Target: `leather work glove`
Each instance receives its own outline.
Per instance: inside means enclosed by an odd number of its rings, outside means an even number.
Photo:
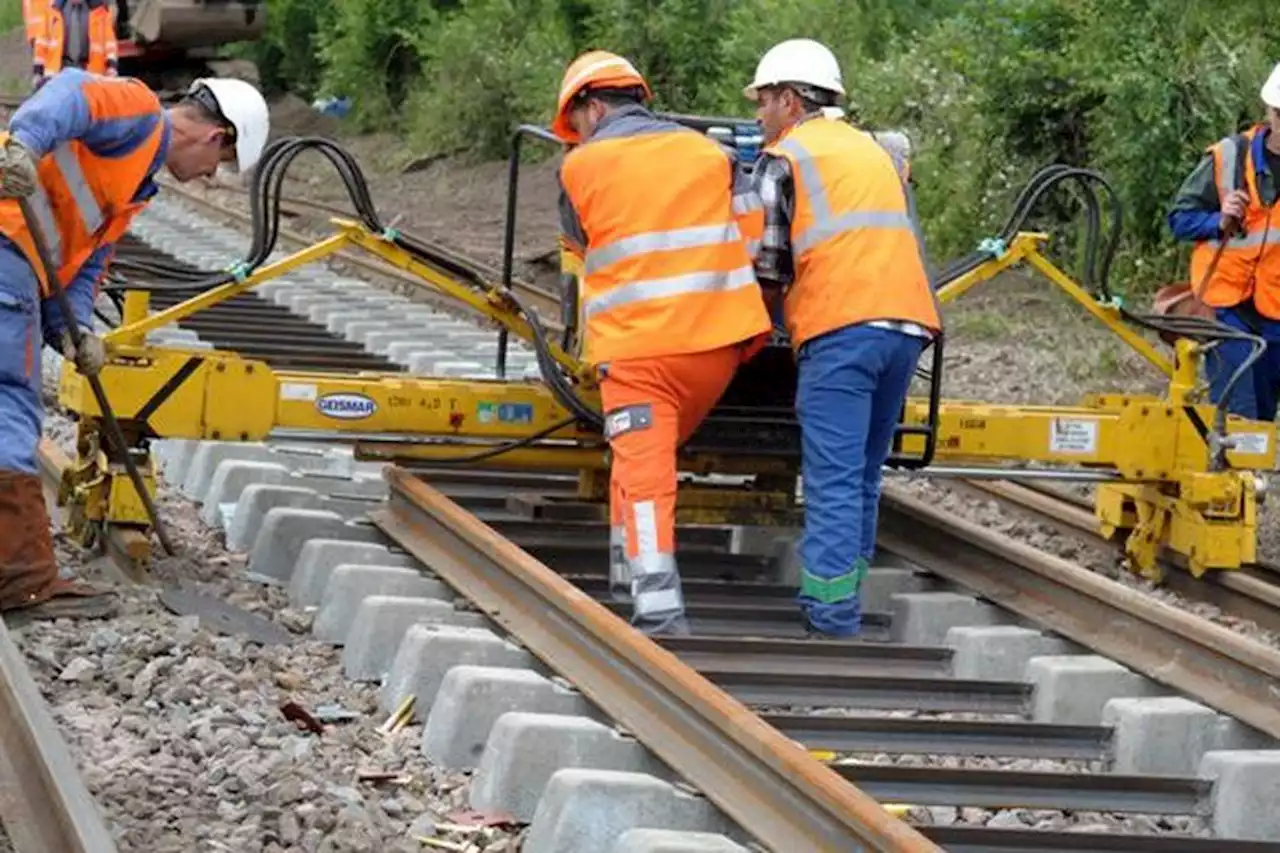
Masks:
[[[75,363],[78,371],[83,375],[89,377],[97,376],[100,372],[106,361],[105,347],[101,339],[89,331],[81,331],[81,345],[78,352],[73,344],[69,333],[64,332],[62,340],[63,344],[62,351],[64,356]]]
[[[37,167],[34,158],[24,145],[15,138],[6,134],[0,134],[3,144],[0,148],[0,198],[7,199],[23,198],[32,194],[37,186]]]

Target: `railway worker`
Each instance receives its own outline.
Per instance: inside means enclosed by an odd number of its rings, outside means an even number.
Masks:
[[[657,117],[645,106],[652,94],[647,83],[627,59],[602,51],[591,51],[573,60],[564,74],[552,129],[570,148],[560,170],[563,245],[583,263],[581,302],[585,324],[583,357],[598,370],[611,457],[611,591],[621,599],[629,587],[634,609],[632,625],[647,634],[688,633],[675,554],[676,453],[723,394],[741,361],[765,340],[772,327],[752,270],[748,249],[733,212],[735,165],[731,153],[703,134]]]
[[[92,304],[114,246],[136,214],[159,190],[154,177],[163,164],[181,182],[212,175],[223,162],[247,171],[255,165],[268,136],[268,109],[260,93],[246,82],[214,79],[197,81],[178,105],[166,110],[145,83],[127,78],[103,78],[70,68],[55,76],[12,115],[7,133],[0,133],[0,612],[22,608],[36,616],[98,616],[111,612],[112,600],[83,585],[59,579],[36,460],[42,417],[40,364],[41,341],[70,357],[82,374],[95,375],[104,362],[103,344],[92,334]],[[57,284],[65,289],[85,338],[79,352],[74,351],[17,199],[26,197],[57,267]]]
[[[1193,243],[1190,277],[1192,293],[1175,309],[1177,313],[1212,311],[1219,322],[1263,337],[1269,345],[1259,361],[1233,387],[1227,410],[1244,417],[1268,421],[1276,419],[1280,380],[1280,216],[1275,205],[1280,187],[1280,65],[1276,66],[1260,91],[1267,120],[1213,144],[1178,190],[1168,221],[1176,239]],[[1221,342],[1206,362],[1212,402],[1220,402],[1228,381],[1250,353],[1250,344],[1240,341]],[[1223,235],[1234,228],[1236,236],[1228,240],[1214,266]],[[1165,291],[1177,291],[1186,289],[1176,286]]]
[[[798,364],[797,412],[802,432],[802,470],[806,515],[800,551],[802,570],[797,600],[810,633],[847,638],[860,630],[859,587],[874,551],[881,474],[919,356],[928,340],[942,329],[908,205],[903,178],[889,152],[870,135],[841,120],[837,101],[845,95],[838,63],[829,49],[813,40],[797,39],[780,42],[764,54],[744,94],[755,103],[767,146],[755,171],[765,219],[763,241],[755,260],[756,275],[769,300],[782,299],[784,320]]]
[[[47,6],[33,56],[38,87],[65,67],[75,67],[101,76],[116,76],[118,72],[118,52],[113,5],[107,0],[46,0]]]

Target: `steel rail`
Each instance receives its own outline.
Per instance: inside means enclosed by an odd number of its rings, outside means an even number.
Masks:
[[[1098,833],[1078,831],[1058,831],[1006,829],[956,825],[922,827],[922,833],[944,847],[948,853],[1275,853],[1275,842],[1163,835],[1139,835],[1127,833]]]
[[[801,705],[813,707],[852,707],[881,710],[896,710],[907,708],[923,711],[978,713],[998,715],[1021,715],[1027,712],[1033,692],[1031,685],[1018,682],[965,680],[948,677],[927,677],[868,675],[826,675],[817,680],[807,673],[747,672],[729,669],[723,671],[708,668],[700,670],[699,674],[742,702],[752,705]]]
[[[561,675],[760,842],[778,853],[918,853],[941,853],[939,848],[756,716],[751,710],[710,684],[668,652],[631,629],[596,602],[436,490],[401,469],[387,469],[391,493],[387,506],[371,515],[377,525]]]
[[[1233,571],[1213,571],[1198,579],[1191,576],[1177,559],[1166,559],[1165,563],[1175,570],[1165,573],[1162,584],[1186,598],[1216,606],[1233,615],[1251,620],[1264,629],[1280,632],[1280,586],[1266,576],[1276,573],[1274,568],[1265,564]],[[1099,535],[1097,519],[1086,502],[1074,496],[1061,493],[1044,484],[976,481],[960,481],[963,488],[992,496],[1020,510],[1028,511],[1065,534],[1074,536],[1084,543],[1111,549],[1117,548]]]
[[[765,714],[761,718],[784,734],[811,749],[840,753],[988,756],[1071,760],[1104,761],[1110,756],[1112,729],[1100,726],[1084,726],[1016,721],[982,721],[853,716],[821,716],[801,714]]]
[[[894,486],[886,485],[881,503],[879,545],[980,596],[1118,662],[1158,682],[1177,689],[1272,736],[1280,737],[1280,651],[1159,601],[1146,594],[927,505]]]
[[[115,853],[116,848],[106,824],[90,794],[43,698],[7,628],[0,620],[0,818],[17,853]]]
[[[1035,772],[935,767],[915,767],[848,763],[832,765],[837,772],[882,801],[929,806],[978,807],[992,809],[1021,808],[1147,814],[1206,816],[1211,813],[1212,780],[1194,778],[1126,775],[1105,773]]]

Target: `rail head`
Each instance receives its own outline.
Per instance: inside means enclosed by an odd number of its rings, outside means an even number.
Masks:
[[[44,700],[7,628],[0,620],[0,816],[17,853],[117,853],[109,829],[90,794]]]
[[[376,524],[579,690],[764,845],[780,853],[941,853],[940,848],[870,798],[670,653],[637,632],[605,608],[432,487],[399,468],[386,469],[392,496],[386,508],[372,515]]]

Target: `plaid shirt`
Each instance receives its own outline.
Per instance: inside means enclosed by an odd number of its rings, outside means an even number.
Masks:
[[[763,209],[764,229],[754,264],[759,283],[766,289],[787,288],[795,282],[794,257],[791,244],[792,225],[795,209],[795,183],[790,164],[785,157],[764,153],[754,168],[755,190]],[[933,334],[926,328],[913,322],[894,320],[874,320],[865,325],[889,329],[918,337],[931,338]],[[819,113],[802,118],[801,122],[820,118]]]

